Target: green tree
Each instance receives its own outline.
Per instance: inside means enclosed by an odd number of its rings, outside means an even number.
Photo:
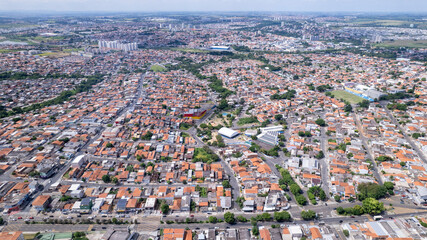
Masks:
[[[308,211],[302,211],[301,214],[302,219],[308,221],[308,220],[312,220],[316,218],[316,214],[315,212],[311,210],[306,210]]]
[[[291,220],[291,216],[287,211],[284,211],[280,212],[274,212],[274,219],[278,222],[290,221]]]
[[[373,198],[367,198],[363,200],[362,205],[363,211],[368,214],[375,215],[381,214],[385,209],[383,203]]]
[[[111,177],[108,175],[103,175],[102,178],[103,182],[106,183],[110,183],[111,181]]]
[[[224,215],[224,221],[230,224],[234,224],[236,221],[234,214],[235,213],[227,212]]]
[[[119,180],[118,182],[118,178],[114,177],[113,176],[112,181],[114,184],[118,184]]]
[[[160,208],[162,213],[164,214],[168,214],[169,210],[169,205],[165,203],[163,203]]]
[[[355,205],[352,210],[352,211],[354,215],[359,215],[357,216],[362,215],[364,214],[364,212],[363,207],[359,205]]]
[[[324,120],[320,118],[318,119],[314,122],[318,125],[323,127],[327,125],[326,124],[325,120]]]
[[[344,228],[343,233],[346,237],[349,237],[350,235],[348,230],[346,228],[345,230]]]
[[[352,112],[352,108],[351,104],[346,104],[344,108],[344,111],[347,112]]]
[[[231,188],[231,186],[228,180],[224,180],[222,183],[223,187],[226,188]]]
[[[307,204],[307,200],[305,196],[301,194],[300,194],[296,196],[295,199],[299,205],[303,205],[302,206]]]
[[[301,193],[301,189],[298,184],[294,183],[289,186],[290,190],[292,193],[292,194],[297,195],[299,195]]]
[[[339,195],[335,195],[334,198],[336,202],[340,202],[341,200],[341,196]]]
[[[213,223],[214,224],[218,222],[218,219],[217,218],[213,216],[209,216],[208,221],[210,222],[208,223]]]

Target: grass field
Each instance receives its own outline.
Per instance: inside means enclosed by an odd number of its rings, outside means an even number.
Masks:
[[[167,70],[165,67],[158,65],[153,65],[150,67],[150,71],[151,70],[155,72],[163,72]]]
[[[397,40],[395,41],[387,41],[377,44],[373,45],[379,47],[392,47],[396,48],[398,47],[417,48],[427,48],[427,40],[416,40],[418,41],[410,40]]]
[[[191,53],[205,53],[210,51],[200,49],[184,48],[171,48],[171,50],[178,51],[186,52]]]
[[[53,58],[57,58],[66,56],[70,55],[70,53],[59,51],[61,52],[45,52],[37,55],[40,56],[44,56]]]
[[[359,103],[366,99],[364,99],[360,97],[343,90],[336,90],[331,92],[333,96],[337,99],[343,99],[351,103],[352,104]]]

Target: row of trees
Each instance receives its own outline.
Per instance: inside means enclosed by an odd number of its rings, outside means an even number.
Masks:
[[[102,81],[104,75],[98,74],[86,77],[87,80],[83,81],[72,90],[69,90],[61,92],[60,95],[54,98],[40,103],[36,103],[29,106],[23,108],[19,107],[16,107],[9,111],[8,112],[4,106],[0,106],[0,118],[28,112],[40,109],[46,107],[54,105],[61,104],[66,101],[70,99],[70,97],[79,93],[89,91],[92,87],[94,85]]]
[[[377,215],[382,213],[385,209],[383,203],[373,198],[367,198],[362,201],[362,206],[358,205],[353,206],[355,207],[345,208],[341,207],[341,206],[336,209],[337,213],[341,215],[361,215],[367,213],[365,214]]]
[[[306,205],[307,201],[306,197],[302,194],[303,192],[301,188],[299,186],[294,180],[288,171],[284,169],[280,166],[276,164],[276,167],[279,171],[282,177],[283,178],[279,179],[279,184],[282,189],[286,191],[289,189],[295,197],[296,202],[300,205]]]

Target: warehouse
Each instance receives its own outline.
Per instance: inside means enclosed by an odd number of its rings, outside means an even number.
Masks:
[[[236,131],[229,128],[223,127],[217,132],[221,135],[228,138],[232,138],[236,137],[239,133]]]

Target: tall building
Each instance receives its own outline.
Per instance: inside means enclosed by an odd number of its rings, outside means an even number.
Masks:
[[[131,51],[136,50],[138,49],[138,45],[136,42],[130,43],[121,43],[116,40],[117,41],[98,41],[98,47],[101,49],[114,49],[118,50]]]

